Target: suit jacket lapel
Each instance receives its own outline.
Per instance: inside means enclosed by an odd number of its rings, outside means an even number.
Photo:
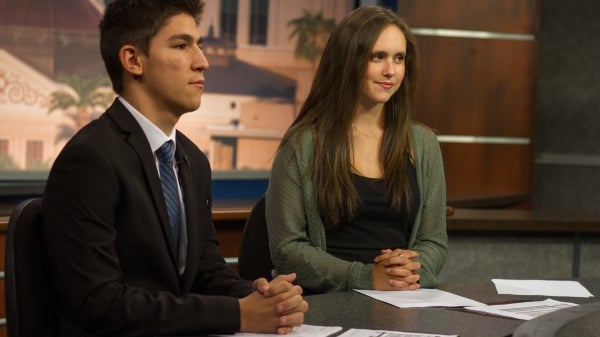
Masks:
[[[192,170],[188,161],[183,143],[178,137],[175,156],[178,166],[178,174],[183,196],[183,200],[186,218],[185,227],[185,231],[182,230],[182,237],[185,236],[186,242],[186,250],[179,260],[180,268],[183,266],[194,266],[198,257],[194,254],[191,254],[192,250],[190,246],[199,244],[196,242],[190,242],[187,238],[198,238],[198,230],[197,226],[193,226],[198,220],[196,211],[198,203],[194,189]],[[183,285],[184,289],[190,286],[193,281],[194,273],[187,267],[183,277]]]
[[[168,247],[175,270],[177,270],[177,257],[171,233],[167,210],[161,185],[156,166],[155,160],[148,141],[142,129],[138,123],[128,110],[116,99],[112,106],[106,112],[124,132],[127,136],[127,140],[137,154],[143,168],[148,185],[154,201],[156,211],[160,220],[165,242]]]

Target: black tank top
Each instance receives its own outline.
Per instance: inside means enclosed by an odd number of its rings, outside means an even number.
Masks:
[[[344,220],[338,227],[326,230],[326,246],[327,252],[335,256],[348,261],[357,261],[365,263],[373,263],[373,258],[380,254],[381,249],[407,248],[409,237],[420,203],[420,196],[416,179],[416,172],[414,167],[411,163],[407,168],[408,179],[412,196],[411,210],[406,211],[404,205],[400,210],[392,209],[391,204],[391,196],[385,194],[385,187],[383,179],[368,178],[360,175],[353,175],[354,184],[361,199],[361,203],[358,207],[355,218]]]

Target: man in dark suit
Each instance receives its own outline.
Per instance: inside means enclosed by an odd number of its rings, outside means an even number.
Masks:
[[[56,160],[49,175],[43,197],[44,234],[60,302],[60,336],[137,336],[247,332],[286,333],[302,323],[308,306],[301,296],[302,289],[293,283],[295,275],[283,275],[270,282],[262,278],[252,282],[243,280],[227,266],[220,252],[211,216],[211,175],[208,160],[193,143],[174,128],[180,116],[199,107],[204,85],[204,73],[209,65],[201,49],[198,25],[204,4],[201,0],[117,0],[108,6],[101,24],[101,52],[115,91],[119,96],[101,117],[84,128],[71,139]],[[175,147],[174,162],[162,165],[155,153],[167,142]],[[175,198],[170,200],[164,193],[161,178],[172,174]]]

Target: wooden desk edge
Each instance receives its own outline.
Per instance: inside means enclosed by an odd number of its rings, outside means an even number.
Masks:
[[[243,208],[221,208],[217,209],[213,209],[212,215],[214,221],[245,221],[249,216],[251,209]]]
[[[245,221],[248,217],[250,213],[251,209],[241,208],[235,208],[231,209],[217,209],[213,210],[213,221]],[[2,216],[0,219],[0,232],[6,232],[8,223],[10,217],[6,216]]]
[[[448,231],[482,231],[480,232],[492,231],[541,232],[567,232],[572,233],[577,232],[600,233],[600,215],[596,216],[592,215],[588,217],[566,217],[539,216],[539,214],[526,210],[475,210],[455,209],[453,215],[447,218],[447,227]],[[213,209],[213,221],[234,221],[245,222],[251,212],[251,208],[247,207],[221,207]],[[5,232],[7,227],[9,216],[0,217],[0,231]]]
[[[455,209],[455,214],[447,219],[447,229],[450,231],[476,231],[537,232],[596,233],[600,233],[600,214],[554,214],[547,212],[537,212],[529,210],[507,209]]]
[[[219,206],[213,207],[213,220],[218,221],[245,221],[249,216],[253,205],[256,200],[242,200],[241,202],[233,203],[232,202],[233,206],[228,206],[228,200],[218,200]],[[7,228],[8,223],[10,216],[0,216],[0,231],[5,232]]]

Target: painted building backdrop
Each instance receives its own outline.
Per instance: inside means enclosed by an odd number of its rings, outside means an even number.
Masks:
[[[324,0],[292,1],[246,0],[207,1],[200,30],[205,42],[204,49],[210,64],[206,77],[206,88],[200,109],[183,116],[178,127],[206,153],[214,170],[265,170],[270,168],[274,153],[283,134],[294,118],[308,92],[319,54],[317,49],[325,43],[331,27],[353,8],[353,1]],[[105,7],[104,1],[94,0],[56,0],[40,2],[35,0],[0,0],[0,177],[7,172],[24,171],[47,171],[58,153],[72,134],[100,114],[114,98],[99,53],[98,25]]]

